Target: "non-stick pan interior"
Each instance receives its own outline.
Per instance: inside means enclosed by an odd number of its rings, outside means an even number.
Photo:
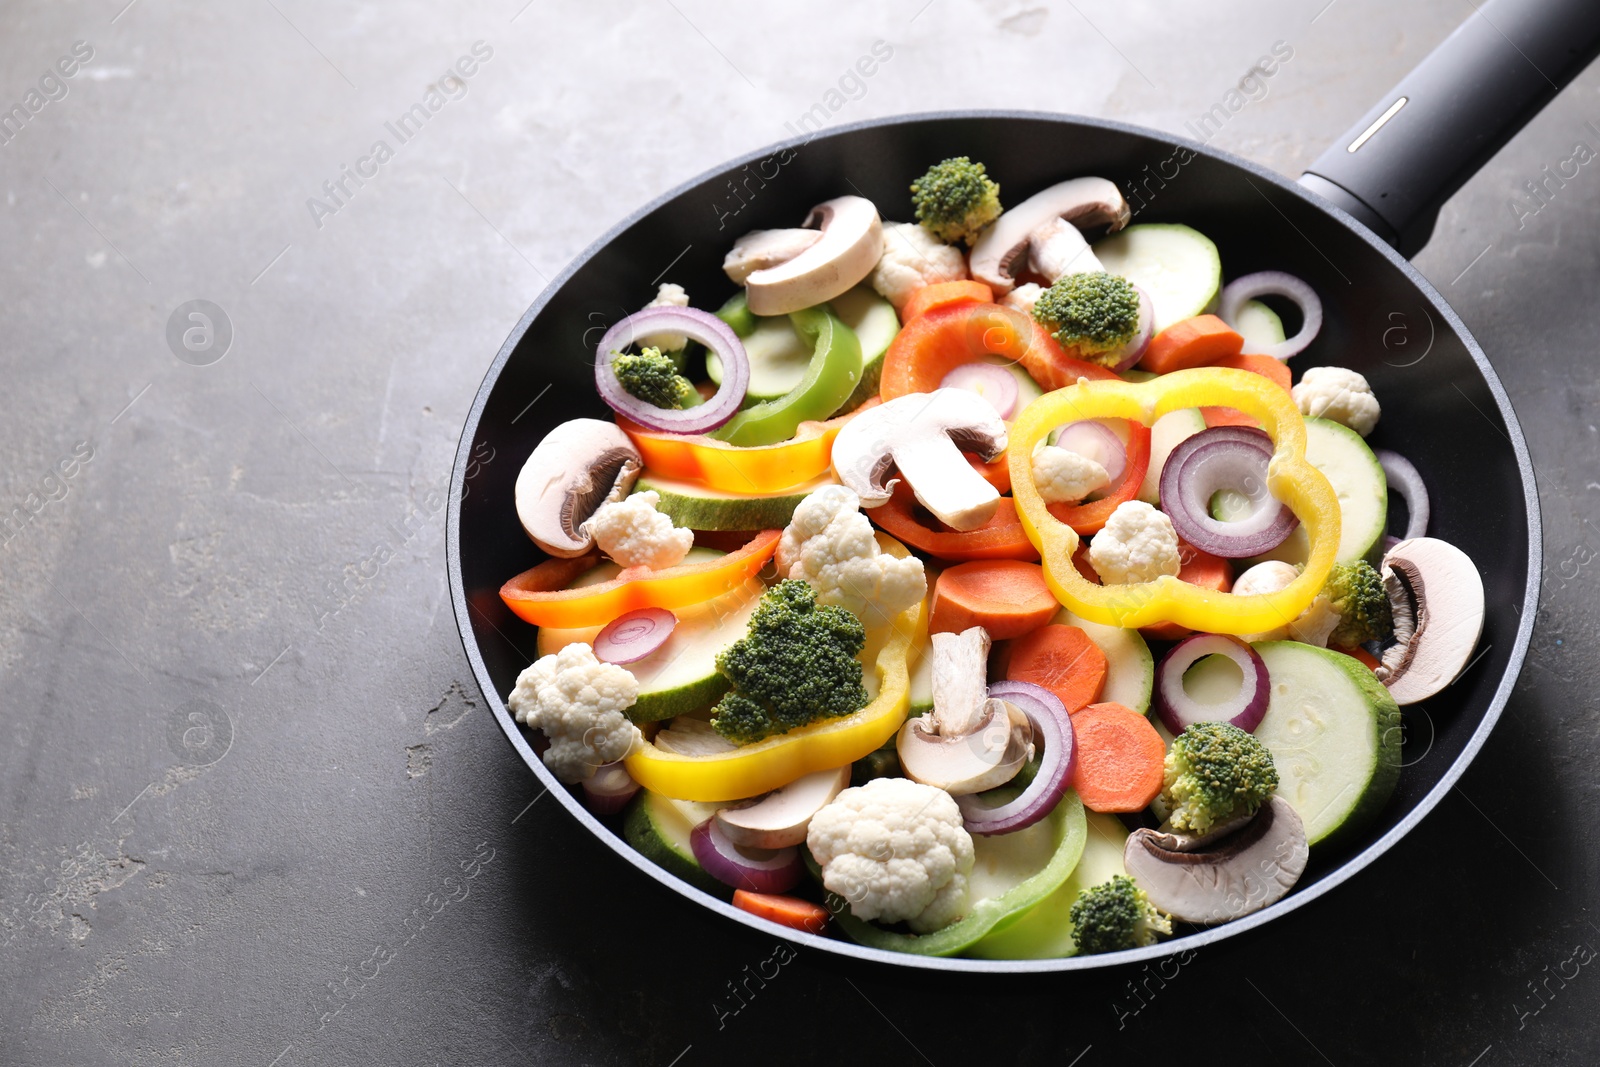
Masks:
[[[657,279],[680,283],[698,307],[715,308],[734,290],[719,268],[731,241],[750,229],[799,226],[811,204],[849,192],[869,197],[888,221],[911,218],[907,183],[934,161],[962,153],[985,162],[1009,204],[1066,177],[1093,174],[1113,179],[1127,191],[1137,222],[1184,222],[1212,237],[1221,251],[1225,278],[1263,269],[1288,270],[1313,284],[1325,303],[1326,325],[1311,348],[1292,362],[1296,371],[1325,362],[1351,367],[1367,376],[1382,403],[1382,420],[1369,442],[1411,458],[1430,487],[1433,511],[1429,532],[1466,550],[1483,574],[1488,604],[1480,657],[1452,688],[1406,714],[1405,769],[1394,797],[1374,826],[1342,851],[1317,853],[1294,895],[1263,916],[1293,906],[1322,882],[1337,881],[1393,841],[1381,842],[1476,748],[1473,735],[1504,699],[1526,642],[1531,478],[1519,456],[1521,437],[1453,314],[1407,265],[1277,176],[1190,144],[1115,125],[1034,115],[968,113],[907,118],[852,127],[806,144],[743,160],[655,204],[608,235],[555,282],[519,325],[486,379],[464,435],[456,469],[450,562],[467,650],[495,713],[526,761],[545,775],[502,701],[534,654],[534,630],[507,612],[496,594],[503,581],[543,558],[517,524],[512,489],[522,462],[546,432],[567,418],[610,415],[593,390],[593,346],[606,327],[651,299]],[[556,785],[569,810],[635,863],[700,901],[744,922],[744,917],[640,861],[622,840]],[[1008,969],[1007,965],[966,961],[961,969]],[[1043,966],[1092,966],[1099,957]],[[832,941],[853,955],[882,956]]]

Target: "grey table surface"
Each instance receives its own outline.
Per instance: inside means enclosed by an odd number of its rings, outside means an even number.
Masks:
[[[517,317],[570,258],[632,208],[727,157],[779,139],[879,39],[894,53],[832,121],[951,107],[1024,107],[1109,116],[1180,133],[1280,40],[1294,56],[1212,142],[1293,175],[1473,8],[1471,0],[1217,0],[1204,4],[942,0],[770,7],[698,0],[316,4],[307,0],[7,2],[0,11],[0,103],[37,101],[21,131],[0,144],[1,511],[27,518],[0,537],[0,1064],[23,1064],[708,1063],[734,1060],[957,1063],[969,1056],[1092,1066],[1205,1045],[1198,1062],[1488,1065],[1600,1061],[1600,977],[1554,978],[1599,946],[1593,750],[1600,379],[1594,374],[1600,179],[1588,166],[1534,216],[1509,208],[1520,184],[1600,138],[1600,69],[1579,79],[1450,203],[1418,265],[1452,301],[1493,359],[1523,420],[1540,480],[1546,535],[1545,605],[1521,685],[1479,761],[1422,827],[1352,884],[1258,933],[1196,954],[1163,989],[1133,970],[988,988],[857,972],[710,920],[624,868],[551,803],[505,742],[472,683],[448,601],[439,493],[481,374]],[[362,184],[328,194],[401,113],[447,82],[436,113]],[[192,299],[220,306],[215,335],[169,345],[169,318]],[[729,987],[777,958],[781,975],[737,1003]],[[443,75],[481,41],[464,89]]]

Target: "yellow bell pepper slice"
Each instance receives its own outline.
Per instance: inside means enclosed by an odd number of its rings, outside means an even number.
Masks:
[[[801,422],[793,439],[772,445],[741,447],[704,435],[688,435],[651,431],[619,415],[616,421],[638,448],[646,468],[657,475],[690,480],[719,491],[757,495],[777,492],[815,479],[830,469],[832,442],[847,421],[856,414],[880,402],[875,396],[848,414],[823,421]]]
[[[1320,592],[1334,563],[1340,539],[1340,512],[1337,497],[1325,476],[1307,461],[1304,420],[1289,395],[1269,378],[1241,370],[1210,367],[1171,372],[1144,383],[1081,380],[1030,403],[1012,427],[1009,454],[1013,496],[1025,533],[1041,554],[1047,584],[1061,604],[1090,621],[1133,629],[1169,621],[1197,631],[1238,635],[1266,631],[1286,624],[1300,615]],[[1148,425],[1172,410],[1213,406],[1233,407],[1259,420],[1275,444],[1266,479],[1269,492],[1293,511],[1307,531],[1310,553],[1302,574],[1282,590],[1269,594],[1243,596],[1200,588],[1167,575],[1146,583],[1101,586],[1084,579],[1071,562],[1080,540],[1076,532],[1052,517],[1034,482],[1030,461],[1035,447],[1052,430],[1066,422],[1095,418],[1133,419]]]
[[[625,568],[613,579],[588,586],[567,588],[578,576],[602,562],[596,551],[574,559],[549,559],[507,581],[500,589],[501,600],[521,619],[536,626],[575,628],[603,625],[632,610],[648,607],[675,609],[705,602],[729,592],[760,572],[777,547],[782,530],[769,530],[760,532],[739,549],[709,561],[653,570],[643,567]]]
[[[912,648],[926,636],[927,620],[923,600],[895,616],[889,625],[869,630],[865,658],[878,646],[875,664],[878,684],[876,696],[864,707],[849,715],[818,722],[763,741],[713,755],[691,756],[670,753],[648,743],[625,759],[626,770],[645,788],[673,799],[709,802],[732,801],[760,795],[814,772],[847,765],[873,752],[894,736],[905,720],[909,705],[909,659]],[[901,559],[909,553],[897,541],[879,534],[879,547]]]

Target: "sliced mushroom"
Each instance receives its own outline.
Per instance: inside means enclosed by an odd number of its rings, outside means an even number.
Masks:
[[[1030,233],[1028,244],[1028,262],[1034,272],[1053,282],[1068,275],[1103,271],[1103,266],[1092,251],[1082,232],[1073,223],[1055,216]]]
[[[1481,575],[1469,556],[1454,546],[1437,538],[1419,537],[1401,541],[1384,554],[1381,572],[1394,616],[1394,644],[1387,648],[1375,673],[1399,706],[1414,704],[1431,697],[1450,685],[1465,669],[1480,638],[1484,622],[1485,600]]]
[[[735,284],[743,285],[753,272],[772,268],[792,260],[817,243],[823,236],[821,231],[812,229],[753,230],[737,240],[725,258],[722,269]]]
[[[931,638],[931,686],[934,722],[939,733],[948,736],[972,733],[984,715],[987,690],[987,664],[992,640],[986,629],[980,626],[957,633],[946,632],[933,634]]]
[[[931,713],[908,720],[902,727],[897,738],[897,750],[903,772],[909,779],[941,788],[953,796],[982,792],[1010,781],[1033,755],[1032,726],[1024,713],[1007,701],[992,697],[984,701],[976,727],[967,733],[943,733],[938,719]]]
[[[805,841],[811,818],[838,795],[850,782],[851,766],[847,764],[841,767],[815,772],[741,806],[737,805],[720,809],[715,816],[724,833],[734,844],[745,847],[775,849],[798,845]]]
[[[622,499],[629,493],[642,468],[641,454],[626,434],[612,422],[583,418],[562,423],[544,437],[520,470],[514,490],[516,510],[526,532],[542,550],[555,557],[574,558],[590,550],[595,542],[582,526],[602,504]]]
[[[1099,177],[1085,177],[1066,181],[1050,187],[1004,212],[974,245],[969,259],[972,277],[988,284],[998,296],[1008,293],[1016,285],[1016,278],[1027,264],[1031,239],[1037,230],[1056,219],[1064,219],[1080,231],[1106,227],[1106,232],[1114,232],[1126,226],[1132,214],[1115,183]]]
[[[874,203],[860,196],[843,196],[815,206],[804,225],[821,229],[821,238],[786,262],[750,273],[745,280],[749,310],[755,315],[769,316],[785,314],[831,300],[858,284],[872,272],[882,254],[883,239],[881,221]]]
[[[886,504],[898,479],[890,475],[896,469],[910,485],[917,500],[944,524],[960,531],[976,529],[991,519],[998,507],[999,494],[969,463],[961,452],[971,452],[990,462],[1008,445],[1006,427],[989,402],[975,392],[957,388],[941,388],[929,393],[907,394],[860,413],[847,423],[834,441],[832,465],[839,480],[857,494],[866,509]]]
[[[1148,896],[1152,905],[1178,919],[1195,923],[1217,923],[1237,918],[1275,903],[1291,890],[1306,868],[1310,853],[1301,819],[1288,802],[1275,794],[1243,828],[1220,838],[1209,834],[1204,842],[1146,829],[1134,830],[1124,845],[1124,867]]]

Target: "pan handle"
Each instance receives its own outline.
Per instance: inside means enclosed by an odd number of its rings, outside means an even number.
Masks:
[[[1312,163],[1299,182],[1347,211],[1409,257],[1430,239],[1440,206],[1600,53],[1600,0],[1469,0],[1477,11]]]

